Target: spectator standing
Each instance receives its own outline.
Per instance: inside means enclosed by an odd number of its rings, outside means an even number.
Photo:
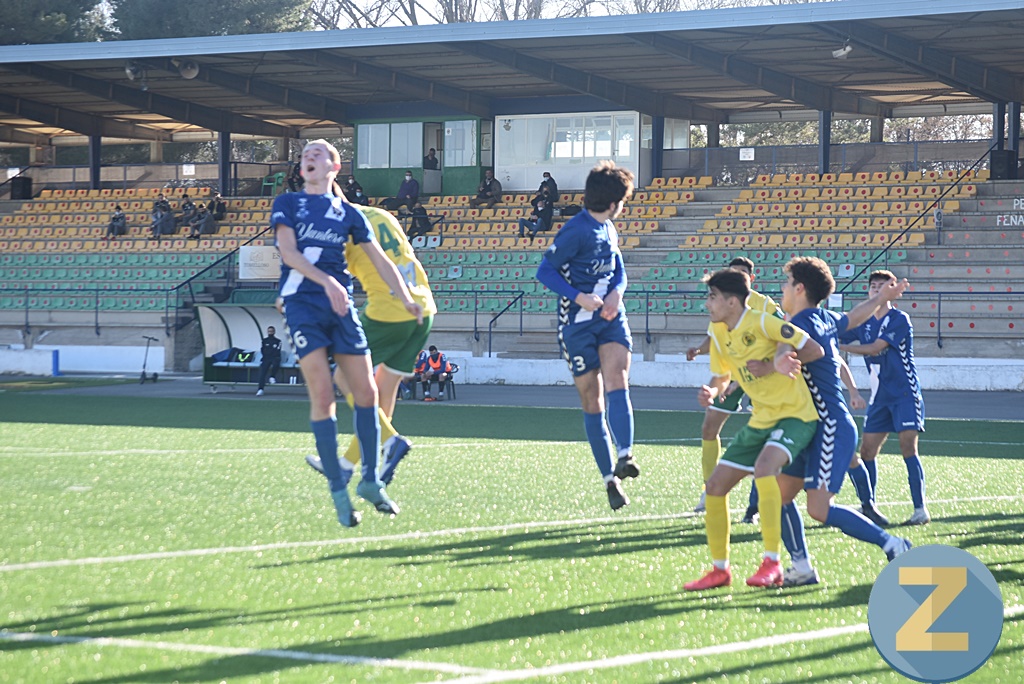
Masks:
[[[410,211],[418,200],[420,190],[418,181],[414,180],[411,170],[407,170],[396,197],[385,199],[383,203],[385,209],[393,212],[404,206]]]
[[[537,196],[542,196],[546,189],[552,205],[558,202],[560,198],[558,187],[556,182],[551,176],[550,172],[544,172],[542,182],[539,187],[537,192]]]
[[[303,187],[304,183],[304,179],[302,175],[301,163],[299,159],[297,158],[291,167],[286,181],[290,192],[299,192]]]
[[[501,201],[502,189],[500,182],[495,179],[492,170],[489,169],[485,171],[485,177],[478,187],[478,192],[476,198],[471,198],[469,202],[472,207],[478,207],[485,204],[488,208],[493,208],[495,204]]]
[[[436,156],[436,152],[435,148],[430,148],[427,154],[423,159],[423,168],[427,170],[439,170],[439,161]]]
[[[276,330],[274,326],[267,326],[267,336],[262,340],[260,370],[256,396],[263,396],[266,383],[269,379],[270,384],[276,383],[276,376],[280,369],[282,350],[282,341],[276,337]]]
[[[126,234],[127,230],[127,218],[120,204],[117,204],[108,224],[107,231],[104,239],[110,239]]]

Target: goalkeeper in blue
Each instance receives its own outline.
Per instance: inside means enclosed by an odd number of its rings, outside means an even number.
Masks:
[[[582,403],[585,431],[595,460],[604,482],[611,509],[617,510],[630,503],[621,486],[621,479],[639,476],[639,469],[632,455],[634,422],[628,386],[632,339],[622,300],[627,281],[613,221],[633,192],[633,173],[604,160],[590,172],[585,184],[584,210],[568,221],[558,233],[538,268],[536,276],[541,283],[560,296],[558,337],[563,356],[567,361]],[[607,396],[607,421],[604,413]]]
[[[793,501],[801,489],[806,490],[808,514],[817,521],[839,529],[848,536],[877,545],[891,560],[911,547],[909,540],[893,536],[855,509],[833,503],[856,452],[857,429],[842,390],[841,374],[843,362],[839,353],[838,340],[842,333],[859,325],[873,315],[875,311],[901,295],[909,283],[894,280],[846,314],[839,314],[819,307],[835,289],[835,283],[828,265],[816,257],[796,257],[783,267],[788,279],[782,286],[782,306],[792,324],[807,332],[825,351],[824,357],[802,366],[802,373],[819,415],[819,424],[812,443],[800,453],[778,478],[782,495],[782,538],[794,564],[784,572],[783,586],[817,585],[819,578],[807,550],[803,521]]]

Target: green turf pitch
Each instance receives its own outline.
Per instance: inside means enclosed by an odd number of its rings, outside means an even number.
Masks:
[[[303,402],[91,398],[23,393],[0,395],[0,682],[323,682],[514,681],[601,682],[750,682],[903,681],[880,660],[864,627],[871,583],[885,564],[880,551],[817,526],[808,526],[809,543],[824,585],[794,590],[752,590],[741,579],[756,567],[761,547],[757,528],[734,523],[732,557],[739,579],[731,590],[684,595],[681,584],[698,576],[708,565],[702,519],[688,513],[699,493],[699,414],[642,411],[636,415],[641,478],[625,483],[632,505],[612,514],[583,437],[579,410],[400,405],[397,425],[417,443],[389,490],[404,509],[396,519],[379,515],[363,504],[364,524],[348,531],[335,522],[325,483],[302,463],[314,449]],[[986,563],[1000,583],[1006,607],[1024,605],[1024,564],[1020,424],[934,420],[922,443],[933,524],[904,532],[918,545],[941,542],[966,549]],[[1008,618],[994,658],[967,681],[1019,682],[1024,638],[1020,611]],[[894,521],[910,515],[906,475],[897,455],[880,460],[880,502]],[[732,498],[733,515],[745,502],[746,484]],[[344,412],[338,424],[348,433],[351,418]],[[852,502],[849,486],[839,498]]]

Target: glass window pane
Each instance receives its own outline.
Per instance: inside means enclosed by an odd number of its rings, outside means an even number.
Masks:
[[[386,124],[359,124],[357,128],[357,148],[358,168],[388,168],[389,164],[390,125]]]
[[[617,160],[632,160],[635,151],[636,129],[636,122],[634,116],[617,116],[615,119],[615,145],[614,158]]]
[[[444,164],[446,168],[458,166],[477,166],[477,120],[467,120],[465,121],[445,121],[445,137]]]
[[[415,168],[422,166],[422,158],[425,153],[422,149],[422,123],[418,122],[400,123],[391,124],[390,168]]]

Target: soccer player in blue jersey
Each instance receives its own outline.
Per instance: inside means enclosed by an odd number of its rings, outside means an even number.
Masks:
[[[842,351],[865,356],[870,370],[877,366],[877,388],[873,392],[866,416],[860,455],[870,475],[872,495],[877,489],[876,458],[890,431],[898,434],[900,449],[904,459],[914,511],[905,525],[924,525],[931,521],[925,503],[925,478],[918,450],[919,433],[924,432],[925,409],[914,361],[912,324],[908,315],[888,304],[880,309],[862,325],[844,335],[840,347]],[[877,270],[869,275],[869,294],[874,295],[897,278],[888,270]],[[848,344],[855,339],[860,344]]]
[[[632,339],[622,300],[627,281],[613,221],[633,192],[633,173],[604,160],[590,172],[585,185],[584,210],[568,221],[558,233],[538,268],[536,277],[544,285],[561,296],[559,303],[559,341],[564,358],[568,361],[582,403],[585,430],[593,455],[605,484],[611,509],[617,510],[630,503],[621,486],[621,479],[639,476],[639,469],[632,455],[634,421],[628,386]],[[607,424],[605,417],[605,393],[607,397]]]
[[[796,257],[783,267],[788,279],[782,286],[782,305],[791,323],[804,331],[825,350],[823,357],[803,365],[801,370],[819,416],[818,428],[812,442],[784,469],[778,479],[782,495],[782,538],[795,564],[784,572],[783,586],[799,586],[819,583],[819,576],[809,561],[802,519],[793,500],[801,489],[806,491],[808,512],[815,520],[839,529],[849,536],[879,546],[891,559],[910,548],[910,541],[892,536],[859,512],[851,508],[835,505],[834,501],[856,452],[857,429],[842,390],[842,362],[838,347],[839,335],[869,319],[878,307],[900,296],[908,283],[892,280],[846,314],[839,314],[819,307],[835,289],[835,283],[828,265],[816,257]],[[762,363],[764,372],[771,372],[770,364]]]
[[[378,420],[378,396],[366,338],[351,299],[352,284],[345,257],[345,246],[349,240],[361,247],[407,311],[422,323],[423,308],[413,300],[402,276],[381,249],[364,214],[331,191],[341,166],[338,151],[323,139],[307,143],[301,157],[301,171],[305,182],[302,191],[282,194],[275,199],[270,217],[281,258],[280,295],[291,341],[296,351],[310,400],[310,423],[340,523],[349,527],[359,523],[359,515],[354,511],[346,488],[354,470],[347,460],[339,462],[334,384],[329,364],[331,356],[347,380],[354,399],[354,430],[361,449],[362,478],[355,491],[383,513],[398,514],[398,507],[388,496],[377,474],[380,428]]]

